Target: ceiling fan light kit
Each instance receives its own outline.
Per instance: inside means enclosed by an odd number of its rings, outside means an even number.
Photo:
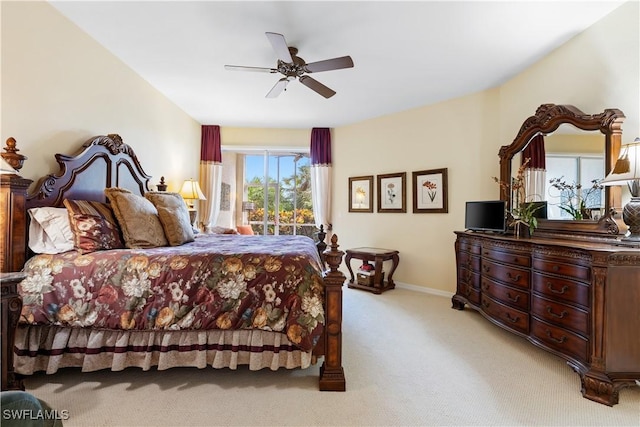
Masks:
[[[304,85],[324,97],[329,98],[336,94],[336,92],[306,74],[348,68],[352,68],[354,65],[350,56],[346,56],[319,61],[307,64],[303,59],[297,56],[298,48],[288,46],[284,37],[282,34],[269,32],[265,33],[273,48],[278,58],[276,68],[225,65],[225,69],[235,71],[247,71],[277,73],[281,73],[284,77],[278,80],[266,96],[268,98],[275,98],[284,90],[290,81],[297,79]]]

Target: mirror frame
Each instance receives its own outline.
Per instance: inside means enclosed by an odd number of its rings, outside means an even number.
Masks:
[[[502,146],[499,151],[500,165],[500,182],[511,182],[513,157],[522,151],[533,137],[539,133],[548,134],[554,131],[562,124],[570,124],[581,130],[588,131],[600,131],[605,137],[605,176],[612,170],[619,155],[622,138],[622,126],[625,116],[620,109],[605,109],[602,113],[589,115],[572,105],[542,104],[536,111],[534,115],[527,118],[522,125],[516,137],[510,145]],[[606,235],[615,238],[620,232],[616,222],[611,216],[611,207],[621,206],[621,188],[606,186],[605,191],[605,215],[599,220],[539,220],[536,234],[541,233],[567,233],[585,235]],[[500,199],[507,201],[507,210],[511,212],[511,202],[509,189],[500,187]]]

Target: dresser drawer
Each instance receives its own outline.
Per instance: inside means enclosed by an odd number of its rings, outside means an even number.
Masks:
[[[469,302],[476,306],[480,306],[480,291],[474,288],[468,284],[463,283],[458,285],[458,295],[465,297]]]
[[[530,255],[526,253],[520,253],[512,251],[508,252],[490,248],[484,248],[482,252],[483,257],[500,262],[516,266],[525,267],[531,267],[531,262]]]
[[[532,298],[532,314],[537,317],[549,323],[557,325],[564,328],[570,329],[575,332],[579,333],[583,336],[588,337],[589,335],[588,322],[589,316],[587,311],[539,297]]]
[[[529,307],[529,292],[524,290],[510,287],[504,285],[487,278],[481,278],[481,288],[482,292],[488,295],[493,299],[497,300],[506,304],[525,311],[528,311]]]
[[[479,255],[481,250],[481,246],[478,242],[474,241],[464,240],[464,239],[458,241],[458,251],[465,251],[470,253],[473,254]]]
[[[477,289],[481,288],[480,287],[480,274],[462,267],[458,267],[458,281],[463,283],[468,284]]]
[[[474,271],[479,271],[480,265],[480,257],[475,255],[471,255],[470,253],[466,252],[459,252],[457,255],[457,259],[458,265]]]
[[[589,286],[583,283],[559,278],[537,272],[533,272],[532,277],[532,287],[534,291],[555,300],[576,304],[586,307],[589,307]]]
[[[509,328],[525,334],[529,334],[529,315],[526,313],[516,309],[507,306],[498,302],[483,294],[481,297],[481,307],[484,312],[497,321],[503,324]]]
[[[544,322],[534,317],[531,319],[531,336],[548,347],[566,355],[572,356],[582,361],[586,361],[587,357],[588,341],[578,335],[567,330]]]
[[[528,289],[530,284],[529,277],[529,270],[521,269],[496,263],[483,259],[482,262],[482,269],[481,269],[483,276],[498,280],[510,285]]]
[[[567,277],[572,279],[581,280],[587,282],[591,282],[590,268],[575,264],[566,264],[550,259],[533,258],[533,268],[538,271],[550,273]]]

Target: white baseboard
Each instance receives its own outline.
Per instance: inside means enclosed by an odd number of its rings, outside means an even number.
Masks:
[[[394,281],[397,288],[401,288],[419,292],[445,297],[449,299],[453,297],[454,293],[426,287]]]

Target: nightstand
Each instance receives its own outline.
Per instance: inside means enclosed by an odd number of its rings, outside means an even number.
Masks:
[[[22,300],[17,291],[17,284],[27,276],[23,273],[0,273],[1,301],[1,313],[2,317],[1,336],[1,357],[2,367],[1,390],[24,390],[24,386],[21,379],[18,378],[14,372],[13,352],[15,339],[15,333],[22,307]]]
[[[348,287],[372,292],[378,294],[391,289],[395,289],[395,284],[393,280],[393,274],[399,262],[399,252],[396,250],[383,249],[379,248],[364,247],[360,248],[350,249],[346,250],[345,262],[350,274],[350,280]],[[361,284],[356,281],[351,266],[350,262],[352,258],[358,259],[364,261],[374,261],[375,269],[374,276],[371,284],[367,285]],[[382,270],[383,262],[389,260],[393,263],[385,282],[384,275]]]

